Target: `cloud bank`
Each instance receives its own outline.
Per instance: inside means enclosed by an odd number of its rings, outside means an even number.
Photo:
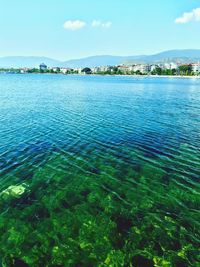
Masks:
[[[77,30],[78,30],[85,27],[86,26],[86,22],[79,20],[72,20],[74,21],[70,20],[68,20],[63,24],[65,25],[63,25],[65,29],[74,31]]]
[[[197,9],[193,9],[191,12],[187,12],[183,13],[183,15],[182,16],[177,18],[175,21],[175,23],[183,24],[186,23],[193,21],[200,21],[200,8],[195,8]]]

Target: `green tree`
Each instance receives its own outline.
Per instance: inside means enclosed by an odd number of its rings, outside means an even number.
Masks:
[[[190,65],[186,64],[184,65],[182,65],[179,67],[180,75],[191,75],[192,73],[192,66],[189,64]]]

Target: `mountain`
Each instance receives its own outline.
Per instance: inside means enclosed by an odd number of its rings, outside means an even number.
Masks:
[[[77,67],[86,67],[84,66],[91,67],[100,66],[115,65],[124,64],[145,63],[159,63],[170,62],[174,61],[177,62],[186,63],[196,61],[200,61],[200,50],[189,49],[187,50],[173,50],[167,51],[153,55],[128,56],[94,56],[81,59],[70,60],[65,62],[61,63],[61,66],[70,67],[72,68]]]
[[[37,67],[42,63],[44,62],[47,66],[56,66],[62,63],[60,61],[45,57],[35,57],[17,56],[10,56],[8,57],[1,57],[0,60],[0,67],[5,68],[12,68],[10,67],[16,68],[27,67],[32,68]]]
[[[166,51],[153,55],[140,56],[136,57],[129,58],[128,62],[139,63],[156,63],[173,62],[190,63],[194,61],[199,61],[200,59],[200,49],[187,49],[185,50],[174,50]]]
[[[72,68],[79,67],[91,67],[102,66],[113,65],[117,65],[121,63],[125,60],[125,57],[119,56],[115,56],[104,55],[100,56],[93,56],[80,59],[76,59],[67,61],[62,63],[61,65],[63,66],[67,66]]]
[[[92,67],[99,66],[116,65],[123,64],[146,63],[154,63],[175,62],[179,62],[184,63],[200,61],[200,49],[188,49],[186,50],[175,50],[165,51],[157,54],[151,55],[126,56],[113,56],[107,55],[86,57],[86,58],[70,60],[66,61],[60,61],[53,59],[45,57],[4,57],[0,58],[0,67],[8,68],[11,67],[15,68],[22,67],[37,67],[43,62],[50,67],[69,67],[73,68],[80,67]]]

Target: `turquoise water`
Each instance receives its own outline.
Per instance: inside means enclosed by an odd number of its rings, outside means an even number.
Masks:
[[[0,261],[3,266],[78,266],[84,266],[183,267],[187,266],[200,267],[198,246],[200,241],[199,230],[200,215],[199,210],[200,192],[199,188],[200,164],[200,79],[145,78],[102,76],[22,75],[0,75]]]

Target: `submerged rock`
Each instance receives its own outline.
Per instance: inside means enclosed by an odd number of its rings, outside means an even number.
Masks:
[[[92,166],[89,170],[91,173],[96,174],[100,174],[101,173],[100,169],[93,167]]]
[[[28,267],[30,266],[23,261],[19,259],[15,259],[12,265],[10,266],[13,267]]]
[[[123,234],[128,233],[128,232],[132,226],[132,220],[128,218],[120,216],[116,219],[117,227],[118,232]]]
[[[26,190],[26,186],[24,182],[23,184],[19,185],[12,185],[7,188],[0,193],[0,197],[5,200],[13,198],[18,198],[23,194],[24,194]]]
[[[132,263],[134,267],[154,267],[154,263],[153,260],[151,260],[141,255],[137,255],[132,258]]]
[[[188,265],[186,261],[182,258],[178,256],[177,256],[173,258],[173,265],[171,266],[176,267],[187,267]]]

